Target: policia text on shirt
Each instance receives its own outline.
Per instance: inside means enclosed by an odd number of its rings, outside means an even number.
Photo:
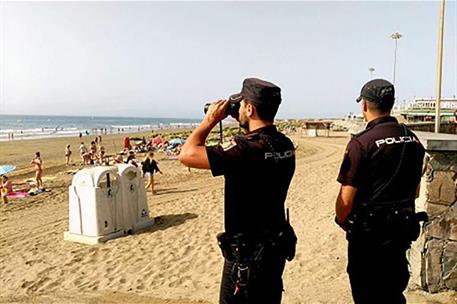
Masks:
[[[286,259],[290,260],[294,257],[296,240],[295,234],[288,221],[284,206],[290,182],[295,170],[295,153],[293,144],[286,136],[279,132],[273,124],[274,118],[281,102],[281,93],[280,88],[269,82],[253,78],[244,79],[241,92],[230,96],[229,100],[219,100],[208,107],[205,118],[189,137],[183,147],[179,158],[182,163],[189,167],[210,169],[214,176],[225,175],[225,232],[218,235],[218,241],[225,259],[220,292],[220,303],[225,304],[239,303],[262,304],[277,304],[281,302],[283,287],[282,276]],[[212,128],[229,114],[239,121],[241,127],[248,131],[245,135],[235,137],[231,142],[214,147],[205,147],[205,141]]]

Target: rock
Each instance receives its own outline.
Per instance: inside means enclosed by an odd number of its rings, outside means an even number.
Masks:
[[[431,219],[432,218],[438,216],[445,212],[448,208],[448,206],[427,202],[425,205],[425,210]]]
[[[411,249],[407,251],[407,255],[410,266],[411,276],[408,287],[411,289],[419,288],[424,289],[426,286],[424,278],[425,278],[425,263],[424,259],[425,245],[425,233],[422,233],[416,241],[412,243]]]
[[[425,233],[427,237],[432,238],[441,239],[445,239],[445,231],[444,227],[445,225],[445,221],[444,217],[439,216],[425,224]]]
[[[457,157],[457,152],[445,152],[439,151],[441,152],[428,152],[429,160],[429,164],[431,168],[435,171],[448,171],[453,170],[457,173],[456,167],[455,165]]]
[[[446,172],[442,171],[434,171],[433,175],[433,179],[427,186],[427,200],[432,203],[442,204],[448,206],[455,202],[456,198],[456,183],[454,179],[456,173],[449,171]]]
[[[446,287],[450,289],[457,290],[457,242],[449,241],[444,248],[442,261],[443,269],[443,281]]]
[[[450,240],[457,241],[457,204],[454,204],[445,215],[445,224],[443,228],[444,230],[444,237]],[[457,250],[455,254],[457,255]]]
[[[441,240],[433,240],[435,239],[429,241],[426,245],[425,260],[425,281],[427,290],[432,293],[440,291],[443,287],[443,284],[441,274],[441,259],[443,251],[443,246],[444,242]]]

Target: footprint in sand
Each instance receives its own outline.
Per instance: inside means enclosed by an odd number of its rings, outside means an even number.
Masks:
[[[27,288],[33,284],[33,281],[26,281],[21,284],[21,288],[25,289],[26,288]]]
[[[37,260],[29,260],[25,262],[25,265],[30,266],[32,266],[38,262]]]
[[[144,285],[142,284],[138,286],[135,288],[138,290],[143,290],[144,289]]]

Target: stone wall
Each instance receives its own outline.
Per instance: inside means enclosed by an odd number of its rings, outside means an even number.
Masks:
[[[434,132],[435,124],[434,122],[406,122],[406,124],[410,129],[415,131],[430,132]],[[457,134],[457,123],[455,122],[442,122],[440,125],[440,132],[442,133],[453,134]]]
[[[420,237],[413,245],[409,253],[412,273],[410,284],[430,292],[437,292],[449,289],[457,291],[457,166],[457,151],[428,151],[426,155],[424,173],[422,180],[420,197],[416,201],[416,208],[420,211],[425,210],[429,216],[429,221],[425,223]]]

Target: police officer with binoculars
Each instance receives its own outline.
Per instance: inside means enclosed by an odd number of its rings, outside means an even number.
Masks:
[[[218,235],[218,241],[225,259],[220,290],[220,304],[244,303],[257,304],[276,304],[281,302],[283,287],[282,276],[286,259],[290,260],[294,257],[296,240],[295,234],[290,224],[285,209],[285,202],[289,186],[295,170],[295,155],[293,143],[283,134],[278,131],[273,123],[281,101],[281,89],[270,82],[254,78],[249,78],[244,80],[241,92],[233,95],[227,100],[219,100],[205,108],[206,114],[202,122],[188,138],[179,155],[179,160],[188,167],[204,169],[210,169],[214,176],[225,176],[224,210],[225,216],[225,232]],[[216,147],[205,147],[205,141],[211,130],[229,115],[235,118],[246,133]]]

